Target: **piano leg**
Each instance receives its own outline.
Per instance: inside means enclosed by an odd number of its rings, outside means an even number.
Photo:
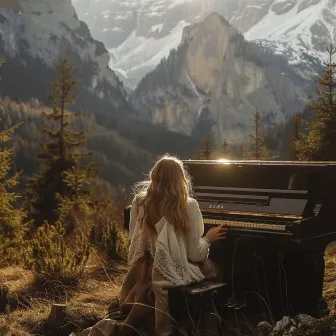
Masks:
[[[304,246],[299,246],[293,251],[285,256],[285,265],[288,283],[288,292],[289,302],[291,309],[291,315],[294,316],[301,313],[313,316],[313,317],[318,318],[328,315],[329,311],[327,304],[323,297],[323,288],[325,265],[324,256],[325,246],[320,246],[317,244],[308,244]]]
[[[319,318],[329,315],[330,311],[326,302],[323,296],[323,287],[325,267],[324,250],[322,251],[306,255],[307,261],[311,269],[312,273],[312,284],[313,286],[311,295],[313,302],[312,316]]]

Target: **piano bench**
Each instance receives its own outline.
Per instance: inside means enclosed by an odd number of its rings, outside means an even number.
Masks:
[[[169,289],[169,308],[172,319],[174,325],[175,335],[181,335],[184,333],[180,333],[182,327],[188,336],[197,335],[201,322],[206,322],[206,328],[216,329],[215,334],[219,334],[218,331],[221,330],[221,326],[220,319],[216,311],[213,300],[214,296],[219,292],[217,291],[224,289],[227,285],[227,283],[208,280],[197,283],[195,283],[185,286],[177,287]],[[207,319],[212,319],[211,322],[203,320]],[[217,326],[213,319],[216,319]]]

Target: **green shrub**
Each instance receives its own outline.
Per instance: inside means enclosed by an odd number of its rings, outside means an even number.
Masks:
[[[78,232],[75,237],[75,244],[72,246],[66,242],[65,235],[65,231],[61,223],[58,220],[54,225],[50,225],[46,222],[36,232],[34,237],[31,242],[29,250],[29,258],[28,263],[36,273],[38,279],[44,282],[51,281],[57,281],[65,285],[76,285],[83,275],[90,253],[90,247],[87,238]]]
[[[7,148],[5,144],[9,142],[14,132],[18,125],[13,127],[0,133],[0,251],[1,257],[0,264],[7,264],[18,263],[21,258],[21,248],[24,244],[24,240],[27,229],[27,224],[24,222],[25,218],[25,214],[23,210],[16,207],[16,202],[21,196],[14,191],[19,182],[20,173],[11,174],[13,167],[12,154],[12,150]]]
[[[105,254],[109,260],[115,260],[126,259],[128,252],[128,240],[126,236],[118,227],[117,222],[106,219],[102,221],[97,221],[97,225],[93,226],[91,233],[91,239],[93,243],[97,248],[99,252]]]

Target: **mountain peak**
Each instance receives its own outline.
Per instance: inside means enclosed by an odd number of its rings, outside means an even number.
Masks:
[[[207,16],[206,16],[203,22],[206,24],[209,22],[216,22],[222,24],[224,26],[230,27],[231,26],[229,22],[220,14],[217,12],[212,12]]]
[[[184,28],[182,38],[182,42],[189,41],[195,38],[199,38],[201,40],[205,38],[207,39],[211,39],[218,42],[217,48],[220,48],[220,45],[224,46],[228,43],[232,36],[237,35],[238,33],[237,29],[231,26],[220,14],[214,12],[209,15],[201,22],[195,24]],[[213,45],[208,46],[210,53],[212,48],[213,50]]]
[[[133,101],[138,108],[145,112],[149,120],[154,123],[164,123],[170,130],[205,137],[211,129],[217,139],[226,138],[229,142],[244,143],[247,139],[247,135],[252,129],[251,121],[256,105],[262,106],[263,117],[271,124],[284,121],[305,104],[306,86],[307,82],[295,73],[286,60],[265,50],[257,45],[247,42],[237,29],[231,26],[218,14],[211,14],[202,21],[184,29],[184,42],[164,60],[140,82],[133,95]]]

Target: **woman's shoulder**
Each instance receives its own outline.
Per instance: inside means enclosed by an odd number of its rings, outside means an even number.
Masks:
[[[188,197],[187,204],[188,208],[190,209],[194,209],[198,207],[199,207],[197,200],[191,197]]]
[[[189,204],[193,204],[197,203],[196,199],[192,198],[193,197],[188,197],[187,201],[189,206]]]
[[[145,195],[141,193],[142,194],[139,194],[135,195],[132,202],[132,206],[134,207],[138,207],[142,205],[142,201],[144,200]]]

